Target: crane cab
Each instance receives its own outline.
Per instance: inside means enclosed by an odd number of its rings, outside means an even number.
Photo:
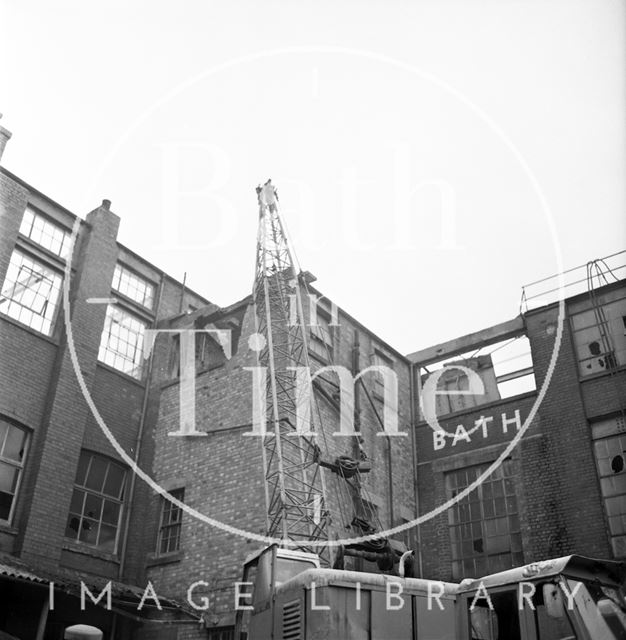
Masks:
[[[238,592],[236,617],[235,640],[247,640],[251,620],[254,618],[254,628],[259,637],[272,637],[272,603],[275,589],[283,583],[308,569],[320,569],[320,561],[317,554],[282,548],[275,544],[249,555],[245,562],[242,581]]]

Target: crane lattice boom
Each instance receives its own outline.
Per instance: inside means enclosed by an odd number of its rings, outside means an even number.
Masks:
[[[296,406],[299,390],[293,367],[303,367],[310,372],[298,277],[279,212],[276,191],[270,180],[258,189],[259,219],[255,280],[253,294],[257,333],[265,338],[264,346],[258,353],[258,363],[267,370],[266,402],[265,406],[267,434],[263,438],[263,459],[266,479],[267,535],[290,541],[303,540],[302,548],[306,548],[306,540],[328,540],[327,511],[324,480],[319,462],[319,449],[312,438],[296,434]],[[297,310],[295,322],[290,310],[295,302]],[[322,549],[316,547],[315,552],[324,554]]]

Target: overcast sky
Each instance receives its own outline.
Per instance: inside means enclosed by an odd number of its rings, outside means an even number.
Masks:
[[[565,269],[625,248],[625,3],[611,0],[359,2],[13,2],[0,0],[1,124],[13,132],[2,165],[81,217],[107,197],[121,220],[119,241],[181,280],[186,271],[189,285],[222,306],[249,294],[253,281],[257,216],[255,185],[271,176],[302,268],[317,275],[317,287],[400,351],[410,352],[517,316],[522,284],[557,272],[559,249]]]

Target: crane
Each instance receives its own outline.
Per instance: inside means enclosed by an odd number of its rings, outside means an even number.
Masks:
[[[267,535],[285,540],[304,541],[308,540],[319,541],[328,540],[328,514],[324,479],[319,463],[319,448],[310,436],[295,435],[297,415],[298,386],[294,367],[303,367],[308,371],[309,363],[302,309],[301,294],[293,257],[279,213],[277,192],[269,179],[264,185],[257,188],[259,212],[256,264],[253,298],[257,334],[264,338],[264,346],[257,352],[259,365],[267,369],[266,401],[265,405],[267,432],[263,439],[263,463],[265,472],[266,518]],[[289,302],[294,295],[297,308],[297,319],[294,323],[289,312]]]
[[[349,545],[331,554],[329,547],[322,545],[307,546],[307,541],[323,542],[338,537],[345,537],[349,528],[355,536],[371,535],[382,529],[378,516],[364,498],[360,475],[370,468],[358,438],[356,445],[360,451],[356,459],[346,455],[338,456],[332,461],[326,460],[318,443],[326,438],[317,401],[318,393],[333,403],[333,397],[318,383],[312,386],[307,345],[307,327],[304,321],[302,288],[306,289],[306,281],[301,272],[296,272],[295,259],[279,212],[277,191],[270,180],[256,188],[259,208],[259,219],[253,299],[257,336],[261,336],[261,346],[257,351],[258,364],[267,371],[265,395],[265,431],[262,450],[265,476],[266,522],[267,535],[289,543],[298,542],[299,549],[315,551],[324,563],[342,567],[344,554],[373,559],[385,558],[381,568],[389,568],[389,559],[395,555],[387,539],[382,536],[360,545]],[[311,431],[307,436],[298,431],[298,407],[302,411],[302,381],[297,378],[296,369],[309,377],[304,382],[312,391],[307,416]],[[337,493],[337,520],[351,512],[354,516],[346,522],[332,522],[323,467],[337,474],[333,486]],[[325,379],[325,384],[333,385],[332,381]]]

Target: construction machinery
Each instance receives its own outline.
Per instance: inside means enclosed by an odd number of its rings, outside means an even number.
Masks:
[[[622,588],[626,572],[625,564],[573,556],[550,560],[456,584],[411,577],[410,553],[386,538],[377,519],[357,506],[366,504],[359,475],[369,469],[365,455],[342,455],[328,461],[324,427],[315,394],[311,378],[302,290],[307,282],[297,270],[278,209],[278,197],[270,180],[258,188],[259,220],[254,297],[259,365],[266,371],[265,398],[257,426],[263,430],[263,453],[267,514],[267,535],[279,542],[256,552],[246,560],[242,582],[237,585],[235,640],[560,640],[626,640],[626,606]],[[339,494],[345,490],[353,506],[352,517],[339,526],[366,540],[342,546],[336,544],[328,498],[324,468],[331,471],[330,477]],[[342,560],[344,554],[378,560],[378,566],[388,574],[344,570]]]
[[[265,473],[266,511],[266,535],[300,546],[304,550],[317,550],[324,564],[342,568],[345,554],[379,562],[380,568],[391,569],[406,548],[380,534],[382,527],[361,482],[361,474],[371,469],[356,430],[353,439],[354,456],[347,452],[329,458],[328,429],[323,425],[318,399],[320,393],[333,405],[332,382],[327,376],[313,383],[308,349],[310,306],[306,275],[297,266],[278,207],[278,198],[274,185],[269,180],[257,189],[259,216],[255,277],[253,293],[257,338],[261,342],[257,351],[260,368],[266,372],[264,402],[257,420],[263,433],[263,462]],[[342,546],[324,546],[323,542],[338,538],[369,537],[364,542]],[[333,492],[334,507],[332,519],[328,495]],[[331,472],[327,488],[323,468]]]
[[[250,556],[245,565],[242,588],[237,598],[236,640],[621,640],[626,639],[626,602],[623,587],[626,571],[625,563],[571,556],[535,563],[476,579],[465,580],[459,584],[387,575],[320,568],[319,559],[313,554],[282,549],[274,545]]]

